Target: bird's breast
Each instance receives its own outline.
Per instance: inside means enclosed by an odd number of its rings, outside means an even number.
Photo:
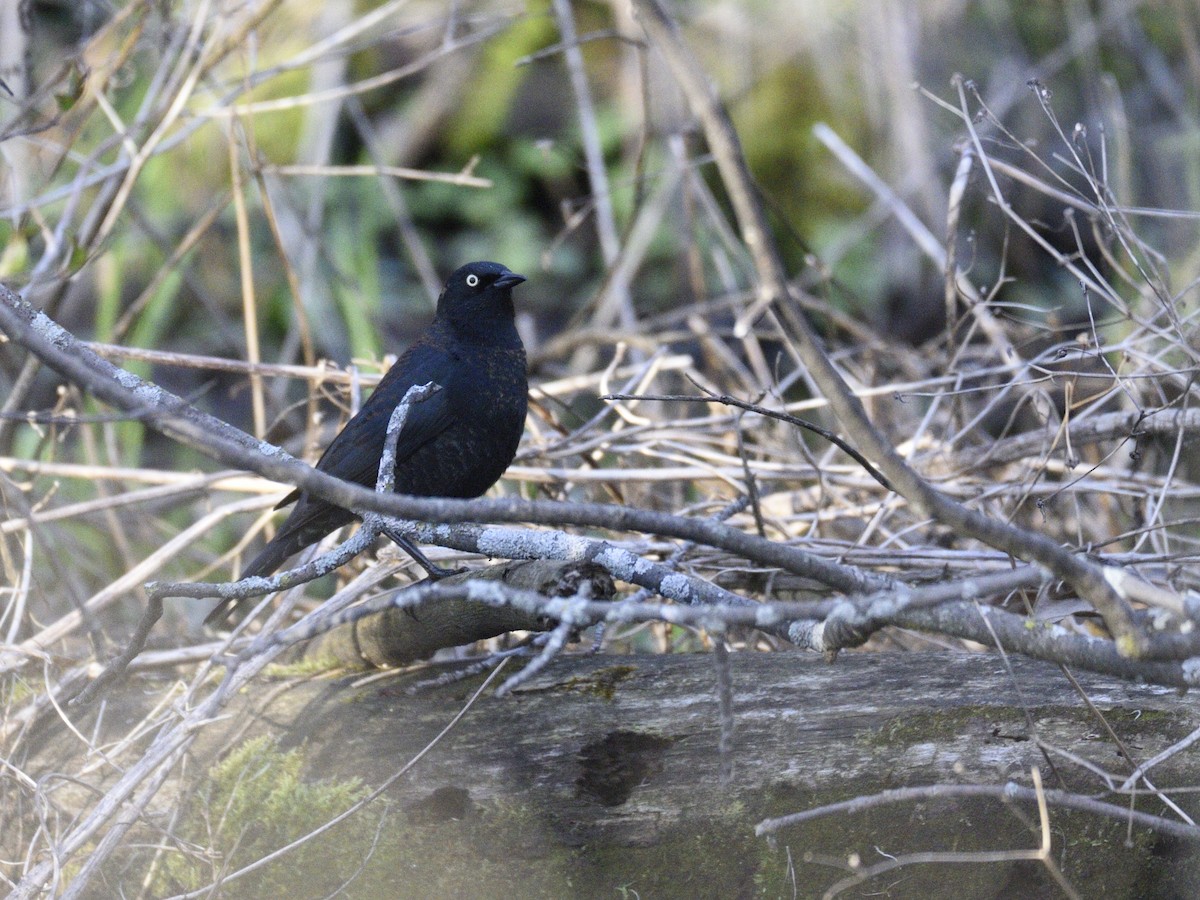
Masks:
[[[499,479],[515,455],[525,425],[528,389],[524,349],[491,349],[477,353],[460,347],[454,352],[454,364],[446,377],[447,402],[451,411],[449,424],[438,436],[397,466],[397,490],[410,494],[469,498],[481,495]]]

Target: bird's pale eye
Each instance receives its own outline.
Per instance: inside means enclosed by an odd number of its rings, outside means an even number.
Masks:
[[[479,277],[474,274],[468,274],[466,277],[466,284],[470,287],[475,287],[479,285],[480,281]]]

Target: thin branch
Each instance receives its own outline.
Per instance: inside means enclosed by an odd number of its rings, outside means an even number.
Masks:
[[[1112,589],[1097,566],[1061,547],[1056,541],[968,509],[932,487],[913,470],[871,422],[860,400],[852,393],[802,316],[792,306],[784,267],[750,175],[737,134],[704,73],[680,37],[678,27],[658,0],[634,0],[635,9],[653,45],[662,52],[701,123],[734,207],[763,291],[783,319],[808,374],[821,389],[851,440],[880,467],[897,492],[906,498],[917,510],[965,534],[1024,559],[1039,562],[1073,585],[1102,615],[1122,653],[1135,658],[1147,648],[1147,637],[1134,626],[1128,603]]]

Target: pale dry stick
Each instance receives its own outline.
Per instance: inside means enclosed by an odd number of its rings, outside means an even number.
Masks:
[[[111,418],[100,422],[98,429],[100,439],[98,447],[96,428],[82,427],[76,433],[79,439],[78,453],[80,458],[93,464],[100,465],[106,462],[112,464],[122,459],[124,454],[118,444],[116,429]],[[131,547],[135,539],[133,529],[138,527],[109,509],[100,513],[101,525],[111,541],[111,563],[116,570],[122,570],[134,565],[138,554]],[[93,487],[97,495],[102,498],[113,495],[113,485],[101,481]],[[135,595],[140,595],[140,591],[135,591]]]
[[[889,210],[910,235],[919,249],[942,271],[948,273],[947,279],[969,302],[969,310],[1002,359],[1014,359],[1015,351],[1002,324],[996,320],[975,286],[948,253],[946,245],[940,241],[904,202],[833,129],[824,123],[818,123],[812,127],[814,135],[831,151],[844,167],[864,183]],[[965,167],[971,157],[964,153],[959,167]]]
[[[431,304],[435,304],[441,290],[441,281],[427,250],[419,230],[412,217],[405,195],[392,178],[380,178],[379,183],[392,213],[403,245]],[[379,135],[364,108],[360,98],[355,97],[347,102],[346,107],[353,123],[364,143],[373,163],[378,167],[384,166],[386,157]]]
[[[23,624],[26,605],[32,580],[34,536],[32,530],[26,530],[23,545],[21,575],[10,591],[11,599],[5,605],[3,613],[0,617],[0,626],[5,618],[12,617],[4,642],[9,645],[15,642]]]
[[[0,473],[22,472],[30,478],[43,477],[95,480],[108,480],[165,486],[167,492],[186,493],[202,489],[245,493],[275,493],[283,488],[283,484],[237,470],[229,470],[207,474],[164,470],[101,466],[76,463],[62,463],[11,457],[0,457]],[[66,507],[38,510],[33,517],[34,522],[52,521],[59,518],[90,512],[90,504],[110,501],[83,501]],[[25,519],[0,521],[0,535],[25,527]],[[160,488],[151,488],[145,492],[144,499],[155,499],[149,492]],[[122,497],[112,497],[110,502],[123,503]]]
[[[1155,288],[1135,278],[1136,270],[1132,272],[1113,252],[1108,241],[1100,215],[1089,218],[1095,250],[1099,253],[1101,261],[1110,267],[1114,278],[1130,287],[1140,296],[1153,295],[1160,311],[1170,310],[1168,318],[1177,340],[1183,335],[1182,320],[1176,307],[1182,295],[1177,295],[1170,297],[1160,296]],[[1071,227],[1076,237],[1077,253],[1097,279],[1103,277],[1097,262],[1093,260],[1092,253],[1085,250],[1077,220],[1072,209],[1066,209],[1063,214],[1064,222]],[[1147,256],[1159,255],[1162,268],[1168,268],[1167,262],[1146,243],[1134,235]],[[1131,317],[1131,321],[1140,323],[1142,319]],[[1165,283],[1162,290],[1167,290]]]
[[[637,44],[636,40],[624,36],[617,28],[593,30],[578,36],[574,43],[581,47],[592,42],[609,41]],[[523,67],[561,54],[568,45],[564,39],[518,58],[514,63],[514,67]]]
[[[1175,326],[1179,328],[1179,319],[1169,297],[1169,290],[1161,273],[1157,270],[1152,274],[1146,269],[1153,266],[1152,260],[1154,255],[1146,244],[1137,238],[1125,217],[1114,211],[1117,207],[1109,184],[1099,182],[1093,174],[1093,166],[1085,163],[1078,153],[1073,142],[1067,138],[1051,106],[1046,91],[1034,90],[1043,111],[1072,157],[1075,172],[1084,178],[1094,195],[1097,210],[1137,271],[1146,286],[1152,291]],[[1147,257],[1147,263],[1143,263],[1131,245],[1130,235]],[[1085,254],[1083,258],[1090,263]]]
[[[223,705],[225,688],[240,687],[268,664],[275,654],[268,652],[261,659],[248,662],[239,673],[231,673],[217,690],[173,728],[161,732],[138,760],[104,796],[88,815],[50,848],[52,861],[38,864],[24,875],[11,896],[16,900],[29,900],[41,894],[52,873],[98,835],[105,823],[114,820],[84,861],[63,896],[79,897],[128,831],[139,819],[194,740],[196,733]],[[134,796],[139,786],[142,790]]]
[[[267,174],[294,176],[340,177],[390,177],[416,181],[429,181],[490,190],[495,184],[491,179],[473,175],[466,169],[457,173],[423,170],[381,164],[365,165],[331,165],[268,165],[261,167],[261,171]]]
[[[1160,409],[1140,411],[1135,410],[1106,413],[1084,420],[1073,420],[1069,427],[1072,443],[1077,447],[1119,437],[1126,439],[1140,435],[1174,435],[1177,426],[1190,434],[1200,431],[1200,408],[1177,411]],[[1041,451],[1046,439],[1044,434],[1036,432],[1001,439],[986,450],[981,461],[977,450],[957,451],[951,459],[951,464],[957,466],[973,463],[1005,464],[1026,458],[1030,455]]]
[[[597,448],[622,456],[638,453],[656,457],[682,460],[687,465],[609,469],[581,469],[526,465],[510,466],[505,477],[522,483],[555,484],[570,482],[598,484],[627,482],[644,483],[738,481],[745,472],[738,458],[722,453],[707,451],[693,443],[697,437],[680,434],[679,441],[635,442],[629,439],[635,435],[632,429],[621,433],[627,440],[616,443],[606,436],[557,451],[555,455],[565,457],[580,455]],[[802,461],[752,460],[750,464],[753,475],[763,482],[783,483],[813,479],[819,475],[836,478],[839,482],[861,488],[866,483],[856,477],[862,467],[845,463],[821,463],[816,470]],[[1161,490],[1164,483],[1162,476],[1101,465],[1086,472],[1089,490],[1127,494],[1138,498],[1143,489]],[[981,501],[1001,496],[1012,485],[995,483],[984,476],[985,493],[981,494],[978,484],[953,482],[967,473],[980,472],[984,461],[970,454],[960,469],[939,477],[947,481],[940,489],[957,499]],[[1043,458],[1036,463],[1040,471],[1064,478],[1081,478],[1072,463],[1062,460]],[[1029,496],[1049,497],[1063,490],[1060,484],[1035,484],[1029,487]],[[1194,498],[1200,487],[1178,484],[1172,488],[1172,498],[1179,500]],[[1116,480],[1101,484],[1092,483],[1099,478]],[[1107,455],[1114,458],[1115,450]]]
[[[640,453],[652,458],[680,460],[685,465],[608,469],[592,469],[554,468],[539,466],[511,466],[506,473],[506,477],[528,484],[555,484],[567,482],[594,484],[694,482],[698,484],[716,481],[732,486],[737,485],[745,473],[744,468],[734,460],[722,461],[693,460],[689,453],[696,448],[685,447],[679,452],[659,450],[652,444],[624,444],[620,446],[607,446],[607,450],[621,455]],[[792,463],[755,460],[750,462],[752,474],[761,481],[786,483],[816,477],[817,472],[810,467]],[[853,471],[851,466],[838,466],[830,473],[844,475]],[[568,455],[576,455],[580,450],[572,448]],[[609,445],[609,440],[600,440],[601,445]]]
[[[182,73],[186,70],[156,124],[133,156],[127,159],[111,200],[105,204],[105,210],[94,230],[93,242],[98,244],[104,241],[114,227],[142,170],[169,129],[181,115],[206,67],[209,44],[200,42],[207,21],[212,0],[201,0],[196,9],[185,47],[178,58],[179,66],[177,72]]]
[[[539,456],[546,457],[571,446],[583,436],[595,433],[602,421],[614,412],[613,404],[604,404],[600,410],[587,421],[567,434],[559,436],[554,443],[545,445],[539,448]],[[659,364],[664,358],[666,351],[661,348],[652,354],[624,384],[621,389],[621,393],[638,393],[651,379],[651,372],[657,374],[660,370]],[[619,350],[602,377],[600,384],[602,393],[608,393],[607,383],[617,369]],[[569,455],[576,455],[572,450]]]
[[[24,293],[43,281],[54,268],[60,265],[64,249],[70,246],[88,246],[95,236],[94,227],[97,211],[110,200],[117,187],[115,183],[111,183],[101,192],[83,226],[68,238],[67,231],[84,197],[84,187],[81,170],[79,176],[61,190],[61,195],[67,202],[60,214],[57,226],[52,230],[41,226],[45,239],[42,253],[30,272]],[[0,413],[12,413],[21,406],[33,386],[39,365],[35,359],[26,359],[2,407]],[[56,276],[51,280],[54,289],[43,301],[44,308],[51,312],[65,293],[67,282]],[[6,418],[0,418],[0,447],[9,448],[14,423]],[[124,63],[134,46],[128,40],[123,49],[124,54],[114,62],[112,68]],[[156,77],[151,83],[143,100],[143,110],[155,94]],[[35,200],[17,204],[24,211],[38,208]],[[105,76],[94,72],[96,85],[93,89],[99,92]],[[12,221],[17,221],[19,215],[13,208],[8,211]],[[92,159],[100,158],[103,149],[93,152]],[[40,213],[35,213],[35,220],[41,220]]]
[[[655,445],[643,447],[638,452],[652,460],[661,460],[691,463],[690,469],[694,474],[694,482],[704,482],[714,480],[726,485],[736,493],[744,492],[746,488],[744,483],[746,468],[742,466],[730,467],[724,471],[719,467],[707,464],[702,460],[694,459],[686,446],[682,447],[676,452],[669,451],[663,441]],[[670,481],[682,481],[687,482],[693,480],[693,475],[682,479],[670,479]],[[786,477],[785,481],[792,480]]]
[[[360,95],[394,83],[421,71],[438,59],[458,50],[488,41],[505,30],[508,25],[501,25],[488,29],[482,29],[464,38],[456,38],[407,65],[337,88],[321,91],[315,91],[297,96],[229,105],[215,105],[191,113],[196,117],[204,119],[218,119],[236,116],[255,116],[262,113],[286,111],[326,102],[338,101],[350,96]]]
[[[263,498],[255,497],[214,510],[193,523],[116,580],[87,600],[84,607],[89,613],[101,610],[144,583],[147,579],[222,521],[230,517],[262,506]],[[76,610],[65,614],[15,647],[0,654],[0,672],[10,671],[23,665],[26,658],[36,655],[74,631],[81,623],[81,612]],[[6,723],[0,729],[0,738],[7,736],[8,728]]]
[[[632,432],[650,427],[650,420],[634,413],[631,409],[613,408],[605,404],[592,420],[560,439],[555,446],[543,451],[544,456],[578,456],[585,464],[577,470],[594,474],[612,470],[597,466],[604,453],[611,451],[618,436],[626,437]],[[653,351],[641,365],[640,370],[628,383],[647,384],[658,374],[665,352],[660,348]],[[601,393],[605,392],[626,351],[625,342],[619,342],[614,349],[613,358],[600,376],[599,389]],[[618,477],[602,480],[603,484],[612,484],[616,497],[617,489],[628,482]],[[577,478],[564,470],[564,477],[557,480],[564,485],[577,484]],[[606,429],[599,427],[611,411],[614,419]]]
[[[253,367],[261,362],[257,307],[253,274],[253,258],[250,245],[249,224],[237,136],[240,128],[240,119],[235,117],[226,127],[226,138],[237,235],[238,261],[247,362]],[[251,400],[254,434],[259,437],[266,433],[266,413],[262,377],[253,370],[250,376]]]
[[[1142,780],[1150,770],[1161,763],[1182,752],[1200,740],[1200,729],[1196,729],[1185,737],[1152,758],[1140,764],[1125,780],[1117,790],[1124,792],[1134,790],[1137,781]]]
[[[580,374],[570,375],[537,384],[536,390],[550,396],[562,396],[598,387],[603,377],[603,372],[589,372]],[[694,364],[692,357],[685,354],[670,354],[663,357],[657,364],[660,372],[680,371],[690,369]],[[631,363],[625,366],[620,366],[610,374],[614,378],[629,378],[641,370],[641,363]]]
[[[684,172],[684,196],[698,200],[706,225],[716,233],[720,243],[709,248],[710,258],[719,275],[727,296],[740,298],[729,308],[737,313],[732,337],[740,343],[747,360],[748,371],[752,374],[749,389],[753,391],[782,391],[783,386],[776,383],[776,378],[762,344],[763,340],[772,336],[759,328],[746,328],[738,334],[737,323],[745,320],[744,312],[737,311],[753,298],[753,293],[738,290],[736,277],[730,258],[736,259],[742,267],[749,268],[750,264],[746,250],[740,243],[710,187],[699,175],[694,161],[688,160],[686,144],[681,134],[672,134],[666,139],[673,158]],[[647,329],[654,327],[647,322]]]
[[[172,274],[180,269],[185,258],[207,233],[228,204],[231,197],[227,191],[216,199],[176,245],[168,259],[161,263],[140,293],[124,310],[112,328],[111,340],[121,340],[131,327],[135,319],[155,297],[162,286]],[[109,346],[94,343],[93,347]]]
[[[911,461],[917,453],[924,436],[932,424],[935,415],[941,405],[945,395],[939,391],[933,398],[916,428],[912,437],[896,445],[897,449],[906,459]],[[897,495],[889,491],[889,496],[879,503],[878,510],[868,521],[855,542],[859,546],[866,546],[878,529],[884,527],[885,518],[895,511],[895,506],[892,501]],[[885,546],[899,536],[893,535],[885,542]],[[822,467],[823,473],[827,467]]]
[[[1173,354],[1172,341],[1151,342],[1151,336],[1138,333],[1138,342],[1123,341],[1113,347],[1129,359],[1130,365],[1137,365],[1135,378],[1151,379],[1151,389],[1157,389],[1159,403],[1164,406],[1169,405],[1170,397],[1163,391],[1163,387],[1169,386],[1182,392],[1194,388],[1193,377],[1195,369],[1191,367],[1181,367],[1170,364],[1169,359]],[[1189,314],[1185,322],[1190,324],[1200,313],[1199,307],[1195,313]],[[1195,286],[1200,286],[1200,278]]]
[[[886,862],[859,869],[852,875],[837,882],[828,888],[823,895],[824,900],[831,900],[845,891],[874,877],[905,866],[936,864],[955,864],[1004,863],[1018,861],[1041,862],[1070,900],[1082,900],[1081,896],[1065,878],[1051,856],[1051,837],[1049,816],[1039,770],[1035,766],[1031,771],[1039,818],[1039,848],[1032,850],[969,851],[935,851],[911,853],[889,858]]]
[[[711,189],[700,173],[701,166],[710,166],[714,160],[710,154],[689,158],[687,154],[687,142],[682,134],[675,133],[668,136],[667,141],[672,154],[683,168],[687,188],[694,197],[699,200],[707,224],[718,238],[718,245],[724,252],[720,259],[725,260],[724,281],[727,293],[736,293],[736,281],[730,260],[735,260],[742,271],[752,270],[753,262],[748,252]]]
[[[391,0],[376,8],[359,16],[327,36],[287,59],[286,64],[287,69],[301,68],[318,61],[321,57],[334,52],[346,52],[339,49],[343,45],[379,24],[396,12],[409,4],[410,0]]]
[[[127,171],[130,163],[127,158],[107,165],[88,175],[81,174],[72,183],[62,187],[51,188],[41,195],[0,210],[0,218],[16,218],[34,209],[52,205],[97,185],[106,182]],[[191,112],[192,119],[171,135],[163,138],[155,151],[156,155],[162,154],[186,142],[194,133],[207,125],[210,117]],[[173,43],[168,47],[167,58],[172,58],[173,53],[182,58],[195,56],[194,34],[186,29],[173,29]],[[152,80],[151,87],[144,96],[141,110],[135,120],[135,124],[144,124],[153,106],[152,100],[159,95],[153,88],[162,81],[160,68]],[[437,51],[407,69],[406,74],[414,74],[447,52]],[[472,36],[458,46],[466,46],[486,40],[490,34]],[[184,34],[188,35],[188,47],[182,51],[174,41],[182,39]],[[175,86],[186,73],[182,69],[173,76],[171,85]],[[239,85],[230,96],[236,96],[243,91]],[[278,5],[280,0],[272,0],[270,7]],[[239,39],[236,33],[233,37],[235,45]],[[227,45],[224,52],[230,49]]]
[[[942,268],[946,314],[947,347],[951,349],[958,322],[958,283],[960,271],[958,263],[958,232],[961,209],[974,157],[973,148],[966,144],[960,151],[960,160],[948,194],[945,254],[945,263]]]
[[[959,107],[954,110],[966,128],[990,187],[994,199],[1003,214],[1038,246],[1067,269],[1087,289],[1104,298],[1118,310],[1127,311],[1123,301],[1106,282],[1095,280],[1073,260],[1064,256],[1052,246],[1046,238],[1015,210],[1000,187],[973,120],[968,111],[964,79],[956,76],[954,83],[959,99]]]
[[[694,395],[651,395],[631,396],[606,394],[601,398],[607,400],[652,400],[699,403],[715,403],[729,406],[767,418],[774,419],[818,435],[837,447],[856,461],[886,489],[891,491],[891,487],[886,478],[864,457],[858,451],[829,430],[807,421],[723,394]],[[740,456],[735,458],[740,467],[742,463]]]
[[[547,270],[551,269],[556,254],[567,240],[578,231],[591,213],[591,207],[585,203],[562,203],[560,207],[560,214],[563,220],[562,225],[548,241],[539,254],[539,258],[542,268]],[[562,343],[564,338],[560,335],[557,342]],[[574,346],[584,342],[574,341]],[[549,346],[554,347],[555,343],[551,341]]]
[[[293,319],[282,353],[293,354],[292,335],[299,341],[301,354],[306,365],[312,366],[317,358],[310,319],[303,300],[303,288],[288,246],[268,181],[257,166],[254,171],[264,218],[268,225],[290,294],[289,298]],[[319,405],[318,400],[318,382],[309,381],[306,392],[304,422],[317,422]],[[310,428],[305,430],[305,442],[301,456],[307,458],[314,448],[316,441],[315,429]]]
[[[17,766],[7,758],[0,756],[0,769],[4,770],[23,787],[26,791],[36,794],[38,790],[38,783],[28,774]],[[8,881],[7,876],[4,880]]]
[[[737,412],[677,419],[661,424],[633,425],[618,435],[605,436],[603,443],[605,449],[620,453],[658,442],[681,442],[690,446],[695,454],[718,464],[741,466],[741,458],[729,443],[732,430],[738,427],[737,419],[744,414]],[[773,454],[753,462],[764,471],[797,471],[799,467],[811,471],[812,459],[791,458],[800,448],[784,439],[784,443],[776,446]],[[695,403],[721,403],[734,407],[745,401],[727,402],[736,400],[707,387],[702,379],[688,379],[708,395],[656,394],[622,395],[604,395],[610,397],[634,397],[659,400],[688,399]],[[746,433],[759,432],[761,449],[765,450],[788,433],[771,431],[770,419],[792,420],[796,418],[784,413],[776,413],[768,407],[760,407],[766,411],[763,416],[751,418],[743,427]],[[577,450],[595,445],[599,436],[583,436],[575,446]],[[835,462],[832,466],[836,469],[842,464]],[[831,440],[832,445],[838,446],[838,440]],[[826,436],[819,427],[816,433]]]
[[[632,425],[621,434],[623,438],[635,437],[644,433],[665,434],[669,433],[690,434],[697,431],[712,430],[719,435],[732,425],[738,414],[716,413],[708,416],[695,416],[689,419],[672,421],[660,426],[648,425]],[[577,439],[577,443],[565,449],[559,448],[542,451],[550,457],[571,456],[611,441],[611,436],[606,432],[602,434],[581,434]],[[773,415],[783,415],[827,406],[821,399],[781,404],[784,411]],[[722,396],[721,391],[706,384],[706,379],[698,377],[696,371],[685,371],[684,376],[717,398]],[[860,391],[860,396],[866,397],[886,394],[895,388],[881,388]],[[784,466],[785,463],[778,463],[768,460],[757,461],[755,466]],[[684,395],[661,395],[683,397]],[[936,393],[927,396],[936,397]]]
[[[569,0],[552,0],[552,5],[562,40],[563,54],[578,112],[580,133],[596,216],[596,224],[603,260],[607,268],[611,269],[617,260],[621,247],[614,214],[607,173],[604,162],[595,110],[577,37],[573,12]],[[620,321],[628,328],[637,323],[626,283],[614,282],[611,289],[618,294],[617,305]]]
[[[617,419],[606,434],[616,437],[626,425],[647,427],[653,424],[653,419],[632,412],[636,404],[625,406],[617,405],[614,410]],[[601,373],[599,388],[601,396],[607,396],[613,373],[626,354],[628,347],[623,341],[614,348],[613,358]],[[663,355],[661,349],[650,356],[636,381],[640,384],[645,384],[653,380],[658,373],[658,364]]]
[[[1083,212],[1094,214],[1100,211],[1097,204],[1077,195],[1053,186],[1024,169],[997,157],[989,157],[989,163],[995,171],[1065,205]],[[1110,204],[1111,209],[1125,215],[1172,220],[1189,221],[1200,219],[1200,211],[1163,208],[1130,206],[1119,204]]]
[[[87,815],[73,825],[66,835],[52,841],[48,858],[28,868],[11,896],[15,898],[32,898],[42,893],[47,881],[58,876],[61,865],[95,837],[108,821],[124,807],[127,815],[113,827],[89,857],[89,864],[102,862],[113,848],[108,835],[121,836],[150,801],[173,766],[194,739],[200,728],[218,713],[227,698],[255,676],[273,659],[275,652],[270,648],[257,658],[229,671],[221,685],[200,703],[192,707],[174,727],[161,731],[142,755],[105,794]],[[126,804],[138,787],[150,781],[131,809]],[[82,886],[87,881],[80,876],[74,884]]]
[[[1167,533],[1166,529],[1153,529],[1154,524],[1162,521],[1163,510],[1176,479],[1183,449],[1185,445],[1185,431],[1180,427],[1176,433],[1173,451],[1166,472],[1162,477],[1162,485],[1156,497],[1146,498],[1140,524],[1148,530],[1136,541],[1132,549],[1135,553],[1147,540],[1155,540],[1160,534],[1162,541],[1166,539]],[[1164,555],[1170,552],[1168,548],[1164,546],[1157,549]]]
[[[1098,396],[1084,397],[1080,402],[1068,405],[1074,416],[1085,415],[1109,405],[1113,396],[1123,397],[1130,405],[1136,407],[1141,405],[1141,401],[1131,382],[1137,373],[1127,372],[1124,358],[1115,367],[1108,356],[1117,351],[1117,347],[1106,344],[1096,320],[1096,314],[1089,296],[1085,296],[1091,347],[1084,347],[1081,342],[1087,339],[1078,335],[1075,345],[1069,348],[1064,347],[1057,352],[1060,357],[1072,352],[1077,365],[1083,369],[1091,362],[1100,364],[1111,379],[1112,385]],[[1083,239],[1074,226],[1074,217],[1069,217],[1079,253],[1085,255]],[[1084,373],[1062,372],[1059,377],[1068,378],[1084,377]],[[1088,264],[1093,270],[1096,266],[1089,260]],[[1130,338],[1120,342],[1127,345]],[[1131,340],[1137,341],[1140,335]]]
[[[988,160],[994,171],[1038,192],[1068,207],[1093,215],[1100,211],[1095,203],[1061,188],[1055,187],[1024,169],[992,155]],[[1200,217],[1200,213],[1196,213],[1195,216]],[[1185,217],[1180,213],[1179,218]]]
[[[178,714],[174,708],[177,701],[188,702],[182,693],[187,689],[181,680],[176,680],[160,693],[153,706],[137,721],[132,723],[119,738],[100,746],[94,738],[90,743],[96,747],[89,755],[97,758],[83,765],[75,775],[81,778],[104,766],[109,766],[120,772],[120,766],[115,763],[126,751],[136,748],[137,744]],[[98,714],[96,718],[96,734],[100,731],[102,715]],[[193,661],[204,658],[193,652],[187,655]],[[172,665],[179,665],[180,654],[176,654],[176,660]],[[62,716],[64,711],[56,705],[55,709]]]
[[[693,314],[688,317],[687,324],[692,336],[701,343],[707,357],[716,357],[723,368],[723,380],[726,385],[733,385],[732,391],[745,395],[756,395],[767,390],[753,372],[754,364],[742,361],[714,328],[709,320],[699,314]],[[744,344],[751,347],[758,347],[757,343],[748,336]],[[689,378],[698,378],[695,374],[689,373]],[[776,391],[782,391],[781,386],[776,385]],[[716,385],[705,385],[711,390]],[[668,336],[664,335],[662,340],[667,340]],[[755,356],[761,358],[756,352]]]
[[[93,94],[96,104],[112,127],[122,146],[127,156],[131,157],[136,154],[137,149],[130,135],[130,131],[115,108],[110,103],[102,90],[96,90]]]
[[[953,384],[961,377],[957,372],[913,381],[901,382],[878,386],[863,386],[855,390],[855,395],[864,400],[885,396],[921,395],[922,392]],[[598,372],[569,376],[539,385],[537,389],[558,395],[588,389],[598,385],[600,378]],[[788,403],[782,409],[790,413],[821,409],[830,405],[824,397],[815,397]],[[979,377],[994,377],[1014,374],[1020,368],[1014,364],[998,364],[976,370],[972,373]],[[691,370],[695,363],[692,357],[683,355],[665,357],[663,364],[664,371]],[[614,377],[626,377],[633,367],[617,369]],[[1043,376],[1025,383],[1036,384],[1050,380],[1050,376]],[[988,390],[992,388],[980,388],[977,390]]]
[[[876,807],[899,803],[918,803],[941,799],[970,798],[991,798],[1003,801],[1039,802],[1038,791],[1012,782],[1000,785],[945,784],[893,789],[763,821],[754,828],[757,836],[772,834],[786,827],[833,815],[856,814]],[[1064,791],[1046,789],[1043,793],[1047,805],[1084,812],[1121,821],[1132,821],[1135,825],[1195,843],[1200,841],[1200,827],[1182,823]]]
[[[641,206],[626,239],[625,244],[611,261],[606,260],[607,272],[603,294],[595,308],[591,323],[591,327],[607,327],[615,322],[624,328],[636,331],[640,329],[630,295],[630,286],[636,273],[641,266],[666,213],[669,203],[676,197],[683,170],[675,164],[666,169],[652,194]],[[564,3],[568,0],[554,0]]]
[[[921,449],[933,449],[938,452],[942,449],[936,437],[927,437],[937,412],[942,408],[947,397],[955,396],[961,388],[964,376],[963,372],[956,372],[956,382],[949,386],[949,391],[939,391],[932,394],[928,406],[916,427],[912,436],[897,443],[897,450],[911,462]]]
[[[88,247],[93,242],[100,213],[115,194],[119,184],[112,180],[99,192],[83,222],[71,235],[67,233],[84,198],[83,173],[106,155],[112,147],[123,144],[119,136],[102,142],[86,157],[79,159],[70,148],[60,148],[64,156],[78,160],[79,172],[60,192],[68,201],[59,214],[58,224],[51,233],[44,225],[45,244],[39,259],[29,274],[28,283],[32,285],[48,281],[54,286],[53,297],[61,297],[65,287],[64,279],[50,273],[63,264],[62,256],[66,248]],[[179,41],[173,38],[162,62],[151,79],[135,119],[135,125],[140,129],[144,124],[159,95],[167,62],[179,47]],[[88,89],[98,97],[107,86],[108,78],[119,68],[125,65],[136,44],[127,37],[117,55],[99,72],[93,72]],[[32,211],[36,220],[42,219],[42,210],[35,199],[26,203],[23,212]],[[144,26],[144,18],[133,26],[136,35]],[[120,151],[117,159],[124,161],[127,157]],[[53,309],[55,303],[49,303],[46,308]],[[90,94],[84,94],[85,104]]]
[[[575,17],[570,0],[551,0],[560,35],[563,39],[563,55],[575,100],[583,147],[583,157],[586,162],[596,220],[596,233],[600,240],[600,252],[608,271],[606,299],[610,301],[619,323],[633,329],[638,319],[629,289],[629,277],[619,277],[616,263],[622,252],[616,218],[613,214],[611,193],[600,143],[600,132],[586,72],[583,67],[583,55],[575,29]],[[600,319],[601,324],[608,324],[608,319]]]

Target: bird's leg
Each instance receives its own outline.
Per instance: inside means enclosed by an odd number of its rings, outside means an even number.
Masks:
[[[430,561],[414,543],[394,529],[386,526],[381,532],[395,543],[403,550],[420,566],[424,569],[429,577],[436,580],[459,574],[468,570],[464,567],[453,569],[443,568]]]

